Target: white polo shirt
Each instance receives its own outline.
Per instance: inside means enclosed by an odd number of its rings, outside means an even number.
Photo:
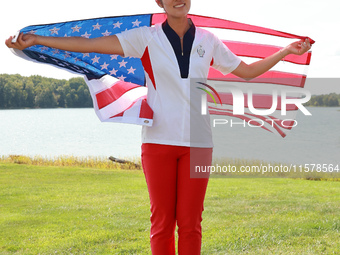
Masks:
[[[154,121],[151,127],[144,126],[142,132],[142,143],[150,143],[209,148],[213,147],[209,115],[201,115],[201,95],[205,92],[197,88],[197,79],[207,79],[210,65],[224,74],[230,73],[240,64],[241,60],[228,49],[214,34],[193,25],[186,34],[183,41],[184,46],[182,51],[178,35],[171,28],[166,22],[162,24],[157,24],[153,27],[142,27],[122,32],[117,35],[126,57],[134,57],[141,58],[146,74],[146,82],[148,89],[147,101],[154,112]]]

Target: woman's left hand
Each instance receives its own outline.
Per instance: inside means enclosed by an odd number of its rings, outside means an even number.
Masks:
[[[311,44],[309,39],[307,37],[307,39],[299,41],[292,43],[284,48],[284,51],[288,54],[286,55],[290,54],[301,55],[305,53],[309,50],[311,49]]]
[[[294,42],[283,48],[279,51],[270,56],[269,56],[264,59],[255,62],[249,65],[242,61],[236,69],[231,73],[246,80],[250,80],[268,71],[281,60],[285,58],[287,55],[292,54],[301,55],[305,53],[311,49],[311,43],[309,39],[298,41]]]

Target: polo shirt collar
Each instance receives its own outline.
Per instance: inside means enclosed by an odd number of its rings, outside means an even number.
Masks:
[[[167,21],[168,20],[165,20],[162,25],[162,28],[164,32],[167,36],[169,40],[180,39],[180,38],[177,34],[170,26]],[[187,32],[185,34],[183,40],[194,39],[195,35],[196,28],[192,21],[191,20],[191,25]]]
[[[190,58],[192,47],[194,41],[196,29],[195,25],[191,22],[192,24],[188,30],[185,34],[183,38],[183,50],[182,48],[180,38],[177,34],[170,26],[166,20],[162,25],[162,28],[170,43],[171,44],[177,59],[181,74],[182,79],[183,78],[188,78],[189,68],[190,62]]]

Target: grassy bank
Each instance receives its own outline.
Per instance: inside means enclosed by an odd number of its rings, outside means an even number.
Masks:
[[[141,170],[141,164],[139,158],[130,158],[128,163],[123,164],[111,161],[109,158],[101,157],[87,157],[65,156],[47,157],[37,156],[31,157],[23,155],[11,155],[7,156],[0,156],[0,163],[10,163],[30,165],[41,166],[71,167],[91,168],[102,169],[113,169],[136,170]]]
[[[243,177],[252,178],[256,177],[279,178],[296,178],[312,180],[340,181],[340,165],[328,165],[333,171],[327,173],[315,168],[323,166],[321,164],[318,166],[309,166],[310,168],[314,167],[313,171],[306,172],[303,165],[283,164],[276,162],[267,162],[259,160],[255,160],[231,158],[218,158],[213,160],[212,165],[215,171],[211,170],[212,177],[238,178]],[[142,170],[140,158],[136,157],[137,158],[121,159],[127,162],[124,163],[114,162],[105,157],[84,157],[66,156],[46,157],[38,156],[32,157],[21,155],[11,155],[7,156],[0,156],[0,163],[10,163],[30,165],[41,166],[72,167],[104,169],[138,170]],[[229,168],[229,171],[221,171]],[[219,166],[220,171],[217,170]]]
[[[129,170],[70,167],[42,166],[23,164],[15,164],[2,161],[0,167],[0,254],[149,254],[149,219],[150,215],[147,189],[142,171]],[[337,254],[340,249],[340,186],[339,182],[319,182],[293,179],[245,178],[211,178],[208,188],[203,219],[203,239],[202,254]]]

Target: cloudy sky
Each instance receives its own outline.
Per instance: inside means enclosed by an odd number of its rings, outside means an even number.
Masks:
[[[312,62],[308,72],[308,77],[327,78],[340,78],[340,35],[339,31],[340,23],[339,13],[340,7],[340,1],[336,0],[287,0],[283,1],[273,0],[240,0],[236,1],[222,0],[192,0],[191,14],[196,14],[221,18],[274,29],[295,34],[308,36],[316,41],[313,50]],[[5,39],[27,25],[43,24],[89,18],[146,13],[163,12],[153,0],[127,0],[121,1],[113,0],[109,1],[105,0],[96,1],[68,0],[49,1],[43,0],[33,0],[27,1],[19,0],[10,5],[6,3],[1,3],[0,13],[1,27],[0,39],[2,43],[0,49],[2,60],[0,73],[19,74],[26,76],[36,74],[48,77],[67,79],[76,75],[45,65],[38,65],[21,59],[13,55],[4,44]],[[340,92],[340,86],[333,85],[330,91]]]

